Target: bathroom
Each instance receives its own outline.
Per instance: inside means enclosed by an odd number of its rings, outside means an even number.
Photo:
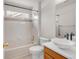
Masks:
[[[4,20],[4,45],[3,43],[4,51],[4,59],[76,59],[76,41],[76,11],[75,13],[76,5],[76,0],[16,0],[5,0],[4,3],[4,9],[5,13]]]

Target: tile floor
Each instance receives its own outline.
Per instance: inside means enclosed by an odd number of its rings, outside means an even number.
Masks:
[[[31,55],[27,56],[24,56],[23,59],[32,59]]]
[[[30,55],[29,56],[25,56],[21,59],[32,59],[32,56]],[[42,54],[41,57],[43,59],[44,59]]]
[[[30,55],[26,56],[25,56],[18,58],[15,59],[32,59],[32,56]],[[11,58],[14,59],[16,58]]]

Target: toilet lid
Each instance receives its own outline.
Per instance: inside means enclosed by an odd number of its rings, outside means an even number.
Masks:
[[[37,51],[35,52],[43,51],[44,48],[41,46],[32,46],[34,47],[30,47],[30,51],[34,52]]]

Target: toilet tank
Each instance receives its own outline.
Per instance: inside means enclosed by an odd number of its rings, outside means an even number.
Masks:
[[[42,45],[42,44],[50,41],[51,40],[45,37],[40,37],[40,45]]]

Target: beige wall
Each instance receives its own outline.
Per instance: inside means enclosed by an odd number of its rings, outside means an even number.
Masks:
[[[56,11],[55,7],[56,7],[54,2],[56,1],[52,0],[49,0],[47,4],[45,4],[47,5],[43,7],[41,11],[42,11],[41,14],[41,36],[48,37],[46,38],[51,38],[55,37],[55,12],[56,14],[55,9]]]

